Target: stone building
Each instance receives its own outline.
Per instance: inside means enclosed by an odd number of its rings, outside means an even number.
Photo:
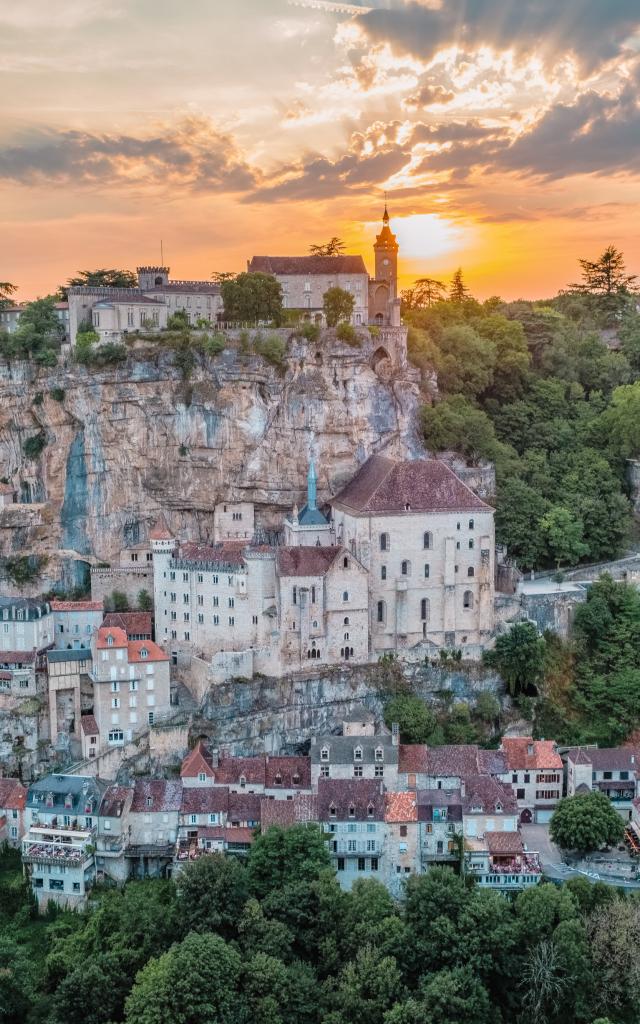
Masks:
[[[130,875],[137,878],[164,876],[168,873],[175,853],[179,816],[182,804],[182,785],[179,780],[151,779],[136,779],[128,817],[127,837],[124,856],[130,861]]]
[[[40,660],[35,651],[20,651],[0,650],[0,693],[10,694],[15,697],[35,696],[37,692],[36,672]]]
[[[101,601],[92,601],[88,600],[74,601],[51,600],[51,610],[53,614],[55,645],[57,650],[70,649],[90,649],[92,636],[102,622],[103,612],[103,605]]]
[[[632,747],[600,748],[593,746],[583,746],[570,749],[561,757],[566,766],[566,796],[573,796],[580,793],[595,791],[603,792],[625,820],[630,820],[632,815],[633,802],[638,794],[640,783],[640,771],[638,765],[638,750]]]
[[[522,824],[534,821],[539,824],[545,824],[549,822],[556,806],[562,796],[563,780],[563,762],[557,751],[555,741],[535,740],[531,737],[504,738],[500,747],[506,759],[506,771],[498,777],[504,782],[511,785],[515,793]]]
[[[321,737],[312,736],[310,752],[312,786],[316,787],[320,779],[366,779],[383,782],[387,790],[395,790],[398,784],[398,766],[399,732],[395,724],[390,734],[387,730],[375,733],[372,718],[369,713],[357,708],[352,715],[343,720],[342,735],[333,735]]]
[[[385,793],[383,858],[381,858],[385,884],[397,899],[403,895],[404,883],[411,874],[419,873],[421,869],[420,846],[420,834],[418,816],[418,807],[415,792],[398,791]]]
[[[0,778],[0,847],[5,843],[13,848],[18,848],[26,828],[25,823],[25,811],[27,795],[27,791],[18,778]]]
[[[90,675],[93,663],[90,649],[78,648],[74,649],[51,650],[47,652],[47,679],[49,714],[50,741],[54,745],[60,733],[65,733],[82,745],[81,720],[83,705],[83,692],[91,708],[93,702],[92,686]],[[80,749],[75,752],[80,756]]]
[[[50,604],[45,601],[7,597],[0,597],[0,655],[5,651],[42,652],[54,643],[54,623]]]
[[[372,877],[382,879],[381,863],[383,854],[385,830],[385,812],[384,781],[368,778],[330,778],[320,777],[317,784],[317,803],[319,820],[325,832],[329,833],[329,852],[341,886],[348,890],[358,878]]]
[[[98,823],[96,837],[96,881],[103,883],[113,882],[123,884],[129,876],[129,861],[124,855],[129,836],[129,815],[134,793],[133,787],[111,784],[104,793],[99,808]]]
[[[370,633],[372,653],[394,651],[424,642],[435,648],[460,648],[470,653],[487,643],[493,628],[494,576],[495,549],[493,511],[442,462],[435,460],[396,461],[376,454],[367,461],[349,484],[332,501],[332,523],[337,543],[346,546],[369,572]]]
[[[281,285],[283,308],[299,310],[305,315],[319,323],[324,323],[323,305],[325,292],[336,286],[352,294],[354,305],[351,321],[354,326],[365,325],[369,322],[368,311],[369,279],[362,256],[351,255],[323,256],[307,255],[294,257],[278,256],[255,256],[246,264],[249,273],[259,272],[274,276]]]
[[[153,641],[130,641],[123,629],[102,627],[94,637],[92,645],[93,665],[91,675],[94,695],[93,710],[100,737],[100,749],[116,746],[122,746],[140,730],[152,724],[157,716],[167,714],[170,709],[170,672],[168,655]]]

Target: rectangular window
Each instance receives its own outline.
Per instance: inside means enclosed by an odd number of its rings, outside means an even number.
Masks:
[[[358,860],[358,871],[365,871],[366,869],[366,859],[363,857],[359,857]]]
[[[371,860],[371,870],[374,871],[378,871],[379,863],[378,857],[372,857]]]

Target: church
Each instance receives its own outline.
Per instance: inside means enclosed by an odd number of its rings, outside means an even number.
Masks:
[[[381,229],[374,244],[374,278],[369,277],[363,258],[355,255],[255,256],[246,264],[248,272],[259,272],[274,275],[282,287],[283,308],[303,310],[306,319],[323,324],[323,297],[328,288],[339,287],[351,293],[354,299],[352,325],[400,326],[400,301],[398,289],[398,256],[399,248],[396,237],[391,230],[389,214],[385,203]]]

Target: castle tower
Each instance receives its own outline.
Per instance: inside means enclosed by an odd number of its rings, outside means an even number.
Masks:
[[[144,266],[137,268],[138,281],[140,289],[145,291],[163,287],[168,284],[169,278],[170,268],[161,266]]]
[[[389,216],[386,201],[385,203],[382,231],[376,236],[376,241],[374,245],[375,263],[375,282],[386,282],[389,289],[389,301],[393,302],[397,296],[397,264],[399,247],[395,236],[389,228]]]
[[[311,456],[307,477],[307,503],[299,512],[296,504],[291,516],[286,518],[284,526],[285,540],[285,546],[327,546],[332,545],[331,524],[317,507],[317,475],[313,458]]]

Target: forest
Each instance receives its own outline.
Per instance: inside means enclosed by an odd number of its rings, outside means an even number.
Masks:
[[[87,912],[75,914],[54,909],[37,918],[21,875],[17,855],[6,851],[0,859],[0,1021],[11,1024],[294,1024],[632,1024],[640,1018],[640,899],[579,878],[559,887],[545,882],[510,899],[476,886],[444,867],[408,880],[405,899],[398,905],[377,880],[359,880],[350,892],[342,891],[331,868],[325,840],[317,825],[299,825],[285,830],[273,827],[257,838],[246,861],[212,854],[190,864],[176,879],[131,882],[122,890],[95,889]]]

